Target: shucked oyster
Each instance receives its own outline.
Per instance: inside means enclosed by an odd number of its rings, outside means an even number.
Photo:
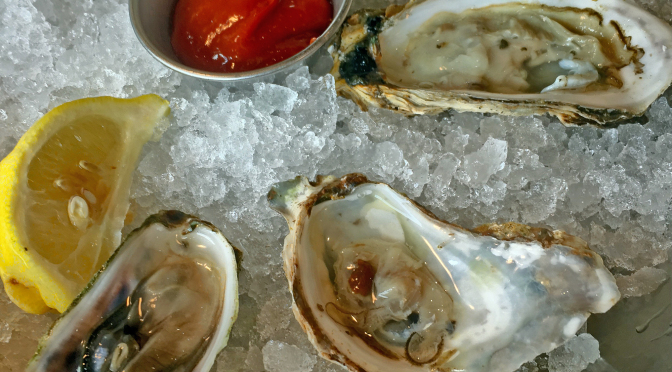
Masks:
[[[672,82],[672,27],[652,15],[621,0],[522,0],[518,2],[507,0],[419,0],[408,3],[403,9],[394,6],[378,11],[365,10],[354,14],[344,26],[337,49],[333,50],[334,66],[331,73],[335,76],[337,91],[365,108],[369,106],[384,107],[409,115],[438,113],[448,109],[518,115],[552,113],[565,123],[605,124],[641,114]]]
[[[218,352],[226,345],[231,327],[237,315],[238,306],[237,283],[237,264],[233,248],[217,229],[208,223],[177,211],[165,211],[148,218],[140,228],[131,233],[103,268],[42,340],[37,353],[27,368],[28,372],[153,371],[209,371]]]
[[[591,313],[605,312],[617,302],[620,296],[613,277],[604,266],[600,257],[589,249],[584,241],[563,232],[530,227],[514,223],[486,225],[471,231],[440,221],[429,212],[384,184],[370,183],[363,175],[351,174],[340,179],[324,177],[311,184],[303,177],[276,185],[268,195],[271,206],[284,215],[290,227],[283,251],[284,267],[294,299],[293,312],[313,344],[323,357],[341,364],[353,371],[437,371],[500,372],[513,371],[523,363],[560,345],[575,334]]]

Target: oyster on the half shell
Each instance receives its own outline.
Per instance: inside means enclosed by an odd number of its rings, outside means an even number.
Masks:
[[[642,114],[647,108],[672,82],[672,28],[660,19],[622,0],[522,0],[515,2],[508,0],[417,0],[403,7],[391,6],[384,10],[363,10],[350,17],[344,26],[336,46],[332,51],[334,66],[331,72],[336,77],[336,89],[340,94],[352,99],[365,109],[369,106],[388,108],[408,115],[437,113],[450,109],[516,115],[552,113],[565,123],[606,125]]]
[[[237,266],[235,250],[213,225],[177,211],[164,211],[147,219],[142,226],[130,234],[106,264],[41,341],[35,356],[27,368],[27,372],[156,371],[209,372],[217,354],[226,344],[238,310]]]
[[[446,223],[385,184],[369,182],[363,175],[351,174],[340,178],[324,177],[311,184],[304,176],[275,185],[269,194],[269,204],[286,218],[289,228],[283,251],[284,269],[292,292],[294,313],[313,344],[323,357],[346,366],[352,371],[440,371],[503,372],[512,371],[541,353],[550,351],[572,337],[592,313],[606,312],[621,298],[614,279],[599,257],[584,241],[563,232],[531,227],[515,223],[485,225],[471,231]]]

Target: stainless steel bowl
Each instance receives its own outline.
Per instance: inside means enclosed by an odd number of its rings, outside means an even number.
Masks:
[[[306,48],[297,54],[279,63],[263,68],[244,72],[228,73],[216,73],[193,68],[185,65],[179,61],[172,48],[170,40],[172,12],[177,0],[129,0],[131,23],[138,38],[147,51],[165,66],[184,74],[204,79],[220,81],[235,81],[259,77],[280,71],[309,57],[334,36],[347,16],[352,0],[331,0],[334,11],[334,19],[326,30],[312,43]]]

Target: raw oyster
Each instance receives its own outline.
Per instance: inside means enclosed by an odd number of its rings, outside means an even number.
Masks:
[[[515,115],[552,113],[565,123],[607,125],[641,114],[672,83],[672,28],[654,16],[622,0],[522,0],[518,2],[503,0],[422,0],[409,2],[405,7],[391,6],[384,10],[363,10],[349,18],[332,53],[334,66],[331,72],[335,77],[338,93],[355,101],[364,109],[370,106],[392,109],[407,115],[439,113],[448,109]]]
[[[26,371],[80,372],[95,371],[209,371],[217,354],[226,344],[238,311],[237,266],[234,249],[213,225],[177,211],[164,211],[147,219],[140,228],[131,233],[102,269],[41,341],[35,356]]]
[[[369,182],[363,175],[351,174],[341,178],[321,177],[311,184],[303,177],[275,185],[269,194],[269,204],[286,218],[290,229],[283,248],[284,269],[293,295],[293,312],[320,355],[355,371],[432,371],[503,372],[512,371],[541,353],[550,351],[572,337],[592,313],[606,312],[620,299],[613,275],[604,266],[601,257],[590,250],[584,241],[565,233],[513,223],[485,225],[471,231],[443,222],[426,210],[384,184]]]

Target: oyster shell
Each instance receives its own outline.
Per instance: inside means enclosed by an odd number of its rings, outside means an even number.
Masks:
[[[213,225],[177,211],[164,211],[148,218],[141,227],[130,234],[106,264],[41,341],[36,354],[29,364],[27,371],[81,372],[94,371],[208,371],[212,365],[216,355],[226,344],[238,311],[237,266],[234,249]]]
[[[295,316],[322,357],[344,365],[352,371],[436,371],[501,372],[512,371],[541,353],[550,351],[572,337],[592,313],[606,312],[620,297],[614,278],[603,265],[600,256],[590,250],[584,241],[563,232],[531,227],[515,223],[485,225],[471,231],[443,222],[426,210],[384,184],[369,182],[363,175],[351,174],[341,178],[325,177],[311,183],[304,177],[275,185],[269,193],[269,204],[286,218],[289,228],[283,251],[284,268],[294,300],[293,309]]]
[[[368,106],[388,108],[407,115],[439,113],[448,109],[515,115],[554,114],[565,124],[582,124],[609,125],[641,114],[672,83],[672,27],[654,16],[621,0],[524,0],[517,2],[502,0],[427,0],[410,2],[404,7],[392,6],[385,10],[365,10],[352,15],[343,27],[337,46],[332,51],[334,65],[331,73],[335,76],[338,93],[355,101],[365,110]]]

